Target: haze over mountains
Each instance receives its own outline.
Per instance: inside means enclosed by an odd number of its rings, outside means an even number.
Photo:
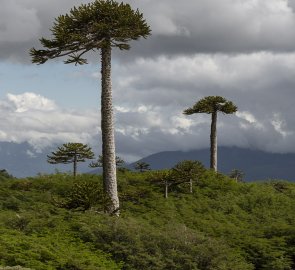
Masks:
[[[20,143],[20,144],[9,142],[0,142],[0,169],[5,169],[11,174],[16,177],[23,177],[34,176],[39,173],[54,173],[56,169],[62,171],[68,171],[72,170],[71,164],[67,165],[52,165],[47,162],[47,155],[56,150],[55,146],[46,148],[41,152],[37,151],[28,143]],[[86,173],[88,164],[81,164],[79,163],[77,168]]]
[[[234,147],[218,147],[218,170],[223,173],[227,174],[233,169],[237,169],[242,170],[245,174],[245,180],[249,181],[271,179],[282,179],[291,181],[295,181],[295,154],[287,154],[267,153],[262,151],[246,149]],[[72,171],[72,165],[54,165],[48,164],[46,156],[56,148],[47,148],[41,152],[36,152],[30,144],[26,143],[20,143],[0,142],[0,169],[5,169],[11,174],[17,177],[22,177],[33,176],[39,173],[54,173],[56,169],[63,171]],[[200,160],[208,169],[209,165],[209,149],[200,149],[202,150],[180,151],[168,151],[156,153],[146,157],[140,160],[150,164],[152,169],[159,169],[170,168],[180,161],[185,160]],[[88,166],[89,162],[78,163],[78,172],[92,172]],[[134,163],[126,165],[130,168],[133,168]],[[100,170],[94,170],[95,173]]]
[[[271,179],[283,179],[291,181],[295,181],[295,154],[285,154],[269,153],[261,151],[232,147],[218,147],[218,171],[227,174],[233,169],[237,169],[243,171],[245,174],[245,180],[249,181]],[[182,151],[171,151],[156,153],[140,160],[150,164],[152,169],[157,169],[170,168],[180,161],[183,160],[200,160],[208,169],[209,165],[209,156],[210,154],[209,149],[200,149],[202,150]]]

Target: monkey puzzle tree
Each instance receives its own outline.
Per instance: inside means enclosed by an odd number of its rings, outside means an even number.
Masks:
[[[217,116],[218,112],[222,112],[224,114],[232,114],[237,111],[237,107],[232,101],[228,101],[224,98],[220,96],[209,96],[200,100],[191,107],[183,111],[184,115],[189,115],[197,113],[204,113],[211,114],[211,123],[210,146],[210,167],[216,171],[217,171]]]
[[[205,168],[202,164],[201,162],[192,160],[185,160],[176,164],[172,169],[173,174],[175,179],[180,183],[189,183],[189,187],[190,193],[193,193],[193,181],[197,180],[201,174],[205,172]]]
[[[32,48],[30,52],[33,63],[42,64],[48,60],[63,56],[67,56],[65,63],[84,64],[88,63],[84,56],[87,52],[100,50],[101,56],[101,120],[102,142],[103,166],[103,175],[104,191],[110,198],[111,203],[107,212],[119,215],[119,200],[117,190],[114,129],[113,122],[112,94],[111,81],[111,52],[113,47],[117,47],[121,50],[128,50],[130,46],[128,42],[150,35],[151,30],[143,18],[143,14],[137,10],[133,10],[130,5],[122,2],[120,4],[112,0],[97,0],[88,4],[83,4],[78,7],[74,7],[69,14],[59,16],[56,20],[51,30],[53,37],[52,39],[41,38],[40,41],[45,49],[39,50]]]
[[[87,158],[88,159],[92,159],[94,158],[94,154],[89,146],[81,143],[65,143],[67,144],[63,144],[60,148],[59,146],[57,152],[52,152],[51,156],[48,155],[47,158],[48,163],[53,164],[68,164],[73,163],[73,176],[76,177],[77,171],[77,163],[80,162],[85,162]]]
[[[140,170],[138,171],[143,172],[149,170],[150,170],[150,164],[147,163],[142,161],[138,161],[134,166],[135,170]]]
[[[229,177],[234,179],[238,182],[243,182],[243,177],[244,179],[245,173],[243,171],[236,169],[234,169],[229,173]]]

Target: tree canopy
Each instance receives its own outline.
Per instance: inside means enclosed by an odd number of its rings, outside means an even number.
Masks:
[[[142,161],[138,161],[134,166],[135,170],[137,170],[141,172],[143,172],[149,170],[150,170],[150,164],[147,163]]]
[[[98,50],[109,46],[118,48],[121,50],[128,50],[131,46],[127,43],[132,40],[136,40],[142,37],[146,38],[151,33],[150,29],[139,10],[133,10],[129,4],[121,3],[111,0],[97,0],[91,3],[85,4],[72,8],[68,14],[57,17],[51,30],[53,37],[52,39],[41,38],[40,41],[43,47],[48,49],[37,50],[33,47],[30,51],[33,63],[42,64],[48,60],[59,57],[68,56],[64,63],[87,64],[87,59],[82,56],[92,50]]]
[[[85,162],[87,158],[88,159],[92,159],[94,158],[94,154],[89,146],[85,144],[79,143],[66,143],[59,147],[58,146],[58,150],[54,152],[52,152],[52,155],[48,155],[48,160],[47,158],[48,163],[53,164],[68,164],[73,163],[74,166],[73,171],[74,176],[76,176],[77,168],[77,163],[80,162]]]
[[[189,115],[196,113],[204,113],[211,114],[215,112],[221,112],[225,114],[231,114],[237,111],[237,107],[233,102],[229,101],[228,101],[224,98],[220,96],[208,96],[200,100],[191,107],[185,110],[184,109],[184,114]]]

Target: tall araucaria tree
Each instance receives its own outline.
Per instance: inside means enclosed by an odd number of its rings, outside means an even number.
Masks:
[[[237,107],[232,101],[228,101],[224,98],[220,96],[209,96],[200,100],[191,107],[183,111],[184,115],[189,115],[197,113],[204,113],[211,114],[211,123],[210,146],[210,168],[217,171],[217,116],[218,112],[222,112],[224,114],[232,114],[237,111]]]
[[[45,49],[39,50],[32,48],[30,52],[33,63],[42,64],[51,59],[66,56],[65,63],[84,64],[88,63],[84,55],[90,51],[100,51],[101,55],[101,125],[102,137],[103,175],[104,191],[109,197],[111,202],[108,208],[108,212],[119,215],[119,202],[117,190],[114,129],[113,122],[112,93],[111,82],[111,52],[113,47],[117,47],[121,50],[127,50],[131,47],[128,43],[141,37],[145,38],[150,35],[151,29],[143,18],[143,14],[137,10],[133,10],[129,4],[123,3],[118,3],[112,0],[95,0],[97,1],[72,8],[69,14],[59,16],[56,20],[51,30],[53,37],[52,39],[41,38],[40,41]]]
[[[59,147],[58,146],[58,150],[56,152],[52,152],[52,156],[48,155],[47,158],[48,163],[53,164],[68,164],[73,163],[73,176],[76,177],[77,171],[77,163],[80,162],[85,162],[87,158],[88,159],[92,159],[94,158],[94,154],[89,146],[85,144],[79,143],[66,143]]]

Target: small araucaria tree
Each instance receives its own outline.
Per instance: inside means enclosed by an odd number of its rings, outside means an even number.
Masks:
[[[243,177],[244,179],[245,173],[242,171],[237,169],[233,169],[229,174],[229,177],[236,180],[238,182],[243,182]]]
[[[192,160],[185,160],[176,164],[172,169],[173,174],[174,178],[179,182],[177,183],[189,183],[189,189],[190,193],[193,193],[193,182],[196,182],[201,174],[204,173],[205,169],[201,162]]]
[[[53,37],[52,39],[41,38],[40,41],[45,49],[39,50],[32,48],[30,52],[31,54],[33,63],[42,64],[48,60],[63,56],[67,56],[65,63],[84,64],[88,63],[84,56],[89,51],[101,51],[101,121],[103,165],[103,175],[104,191],[109,197],[111,202],[108,208],[108,212],[119,215],[119,200],[117,192],[115,149],[112,100],[111,75],[111,52],[113,47],[117,47],[121,50],[128,50],[130,47],[129,42],[150,35],[150,29],[143,17],[142,13],[137,10],[133,10],[129,4],[125,3],[118,3],[112,0],[96,0],[92,3],[86,4],[71,9],[70,13],[65,15],[61,15],[56,19],[53,27],[51,30]]]
[[[142,161],[138,161],[134,166],[135,170],[137,170],[141,172],[147,171],[150,170],[150,164],[147,163]]]
[[[77,163],[80,162],[85,162],[87,158],[88,159],[92,159],[94,158],[94,154],[89,146],[81,143],[65,143],[67,144],[63,144],[60,148],[59,146],[57,152],[52,152],[52,156],[48,155],[47,158],[48,163],[53,164],[68,164],[73,163],[73,176],[76,177],[77,171]]]
[[[183,111],[184,115],[189,115],[197,113],[204,113],[211,114],[211,119],[212,117],[211,123],[210,146],[210,168],[217,171],[217,115],[219,111],[225,114],[232,114],[237,111],[237,107],[232,101],[228,101],[224,98],[220,96],[209,96],[200,100],[191,107]]]

